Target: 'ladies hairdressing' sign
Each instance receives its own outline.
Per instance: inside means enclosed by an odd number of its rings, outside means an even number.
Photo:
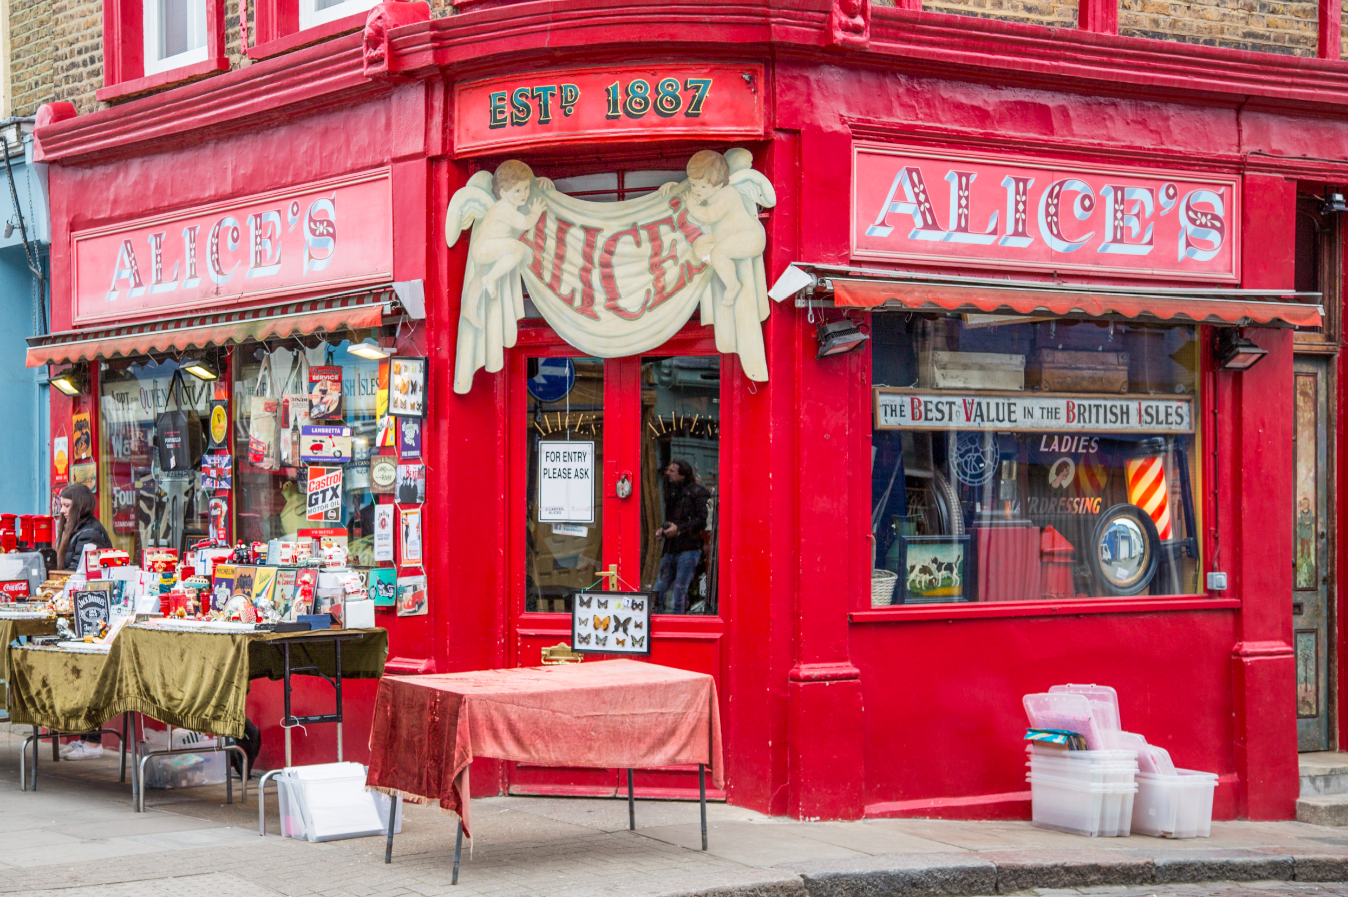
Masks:
[[[72,234],[74,258],[75,324],[131,319],[168,310],[197,310],[271,296],[299,294],[386,282],[392,277],[391,199],[388,172],[383,170],[128,223]]]
[[[1018,158],[943,154],[861,143],[854,145],[851,246],[853,258],[958,265],[990,265],[1047,271],[1089,271],[1153,277],[1232,281],[1239,278],[1239,179],[1234,176],[1194,176],[1187,173],[1118,168],[1087,168]]]

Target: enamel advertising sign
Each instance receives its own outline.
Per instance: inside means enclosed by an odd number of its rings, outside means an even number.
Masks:
[[[468,83],[456,87],[455,151],[461,155],[541,144],[562,144],[599,139],[628,138],[662,140],[683,136],[739,138],[764,136],[763,66],[662,64],[639,68],[606,68],[551,71]]]
[[[383,170],[109,227],[74,233],[75,324],[142,318],[170,310],[197,311],[205,308],[235,305],[270,296],[303,294],[387,282],[392,276],[391,197],[388,172]]]
[[[1047,272],[1081,271],[1160,278],[1234,282],[1239,279],[1240,182],[1236,176],[1196,176],[1188,173],[1118,168],[1085,168],[1010,157],[938,154],[892,146],[854,144],[851,238],[852,258],[927,264],[1029,269]]]
[[[875,392],[875,428],[883,430],[947,430],[1009,432],[1109,432],[1187,434],[1194,431],[1192,400],[1183,398],[1105,396],[1096,394],[1002,393],[931,393],[909,389],[876,387]]]

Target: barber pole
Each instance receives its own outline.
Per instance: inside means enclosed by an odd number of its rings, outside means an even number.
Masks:
[[[1173,536],[1168,505],[1168,489],[1165,474],[1163,456],[1157,455],[1138,458],[1127,461],[1126,467],[1129,502],[1143,509],[1154,521],[1161,541],[1169,541]]]

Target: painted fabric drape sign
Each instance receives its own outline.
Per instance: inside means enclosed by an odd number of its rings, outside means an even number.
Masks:
[[[1094,433],[1121,432],[1171,434],[1192,434],[1194,425],[1191,399],[1119,397],[1090,394],[1069,395],[1053,394],[927,393],[913,390],[875,388],[875,429],[950,430],[1012,432],[1047,432],[1082,431]]]
[[[941,155],[879,145],[854,145],[852,205],[852,254],[854,258],[959,265],[982,264],[1048,271],[1084,270],[1142,276],[1236,282],[1239,276],[1239,179],[1233,176],[1202,176],[1151,170],[1091,169],[1012,158]]]
[[[262,297],[359,286],[388,281],[392,275],[391,197],[387,171],[317,184],[112,227],[73,233],[76,324],[137,317],[172,309],[196,311],[205,307],[232,305]]]
[[[621,137],[664,139],[679,136],[732,139],[761,138],[764,132],[763,67],[755,65],[742,66],[666,64],[638,69],[614,68],[549,71],[462,84],[456,88],[455,149],[459,155],[518,148],[539,143],[558,144]]]
[[[462,297],[454,386],[456,393],[468,393],[475,370],[500,371],[504,349],[515,345],[518,321],[524,314],[524,288],[542,315],[561,337],[587,354],[607,358],[635,355],[663,344],[700,308],[702,324],[713,326],[718,351],[738,354],[747,377],[760,382],[768,378],[760,324],[769,314],[769,302],[762,258],[766,237],[757,209],[776,205],[770,182],[753,168],[749,151],[733,148],[724,155],[702,150],[688,162],[689,180],[668,184],[642,198],[613,203],[589,202],[567,197],[518,161],[503,162],[494,174],[479,171],[450,201],[445,238],[452,247],[462,231],[472,226]]]

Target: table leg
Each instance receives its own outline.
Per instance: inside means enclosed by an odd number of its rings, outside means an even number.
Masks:
[[[336,695],[336,716],[337,762],[343,762],[343,742],[342,738],[343,732],[342,707],[342,672],[341,639],[334,639],[335,657],[335,680],[334,684]]]
[[[292,745],[290,719],[291,715],[291,680],[290,645],[289,641],[282,641],[284,657],[284,680],[283,684],[284,698],[284,717],[283,724],[285,740],[285,759],[287,768],[292,767]]]
[[[229,752],[225,751],[224,756],[226,763],[226,780],[227,804],[232,804],[232,780],[233,772],[231,760]],[[216,747],[218,752],[223,747],[223,739],[217,735]]]
[[[634,796],[633,781],[633,770],[629,767],[626,772],[629,812],[629,829],[635,832]]]
[[[390,809],[386,840],[385,863],[391,865],[391,858],[395,827],[397,809],[400,798],[396,795],[390,795]]]
[[[699,763],[699,785],[701,820],[702,850],[704,851],[708,850],[707,833],[706,800],[706,776],[705,778],[706,769],[705,764]]]
[[[124,712],[123,715],[122,735],[120,747],[120,760],[119,783],[125,783],[126,779],[126,760],[129,712]]]
[[[460,817],[457,828],[456,843],[452,875],[451,885],[457,885],[459,871],[463,833],[462,819]]]
[[[130,725],[131,749],[131,777],[133,810],[138,810],[137,799],[139,788],[139,748],[135,712],[133,711],[128,714]]]

